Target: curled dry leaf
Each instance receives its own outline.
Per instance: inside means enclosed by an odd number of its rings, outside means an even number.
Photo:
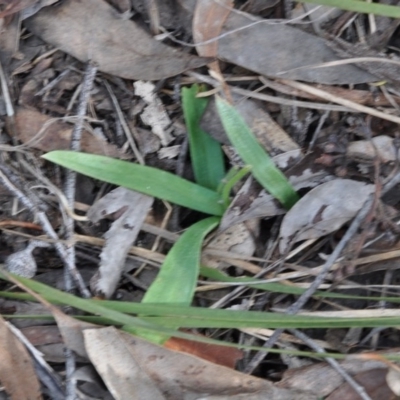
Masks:
[[[338,229],[345,223],[355,216],[367,199],[370,194],[374,192],[374,185],[346,179],[338,179],[325,183],[313,189],[309,192],[294,205],[285,216],[282,223],[280,231],[280,241],[279,246],[281,254],[285,254],[293,243],[303,240],[321,237]]]
[[[47,42],[73,56],[82,62],[92,61],[98,64],[99,70],[128,79],[141,80],[157,80],[173,76],[189,69],[200,67],[210,61],[210,59],[193,56],[167,46],[154,39],[133,21],[125,19],[103,0],[89,0],[81,1],[67,0],[56,6],[44,8],[34,16],[26,20],[25,23],[29,30]]]
[[[154,134],[158,136],[163,146],[168,145],[174,138],[170,132],[171,121],[160,98],[156,95],[155,91],[156,89],[154,84],[150,82],[138,81],[134,83],[134,86],[136,95],[141,97],[147,105],[142,112],[140,116],[144,124],[150,126]]]
[[[18,108],[15,117],[17,135],[17,139],[27,146],[35,148],[47,152],[54,150],[69,150],[73,126],[65,123],[60,120],[53,119],[34,110],[25,108]],[[86,131],[83,131],[81,143],[82,151],[89,153],[109,156],[122,159],[127,158],[117,147],[93,135]]]
[[[8,327],[6,322],[0,315],[0,380],[6,391],[10,396],[12,400],[34,400],[41,399],[40,386],[30,357],[25,347],[14,335]]]
[[[106,243],[101,254],[101,263],[97,274],[92,278],[91,285],[92,289],[96,295],[107,298],[111,297],[117,285],[125,266],[125,260],[129,250],[136,239],[146,216],[153,202],[153,198],[140,193],[119,187],[106,195],[92,206],[87,214],[89,219],[96,222],[108,215],[115,212],[122,212],[118,219],[115,220],[105,235]]]
[[[193,18],[193,25],[192,29],[193,33],[193,39],[196,44],[204,42],[219,36],[223,25],[230,12],[230,8],[233,7],[233,0],[227,0],[218,3],[213,0],[203,0],[201,1],[197,1]],[[199,55],[207,57],[217,57],[218,49],[218,40],[202,45],[197,45],[196,49]],[[210,68],[220,74],[220,71],[218,61],[216,61],[210,64]]]

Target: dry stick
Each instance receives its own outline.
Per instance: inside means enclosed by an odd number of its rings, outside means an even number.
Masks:
[[[375,194],[373,192],[362,206],[360,210],[348,229],[346,233],[331,254],[321,269],[319,274],[314,281],[309,287],[298,299],[295,303],[287,309],[286,314],[293,315],[297,313],[312,296],[325,279],[330,269],[339,257],[341,253],[356,233],[358,229],[368,214],[373,203]],[[259,364],[266,356],[268,353],[263,351],[259,351],[250,362],[247,366],[244,372],[247,373],[252,373]],[[270,348],[275,344],[283,330],[278,328],[264,345],[265,348]],[[393,188],[396,184],[400,182],[400,173],[397,173],[391,181],[386,184],[382,190],[383,195]]]
[[[18,339],[26,348],[30,354],[32,358],[36,374],[43,385],[47,387],[51,397],[54,400],[65,400],[65,394],[58,376],[54,371],[47,363],[44,359],[42,353],[37,350],[19,329],[10,323],[6,322],[7,326]]]
[[[279,81],[289,86],[306,92],[314,95],[331,102],[336,103],[349,108],[358,112],[363,113],[396,123],[400,125],[400,117],[392,115],[386,113],[357,103],[335,95],[331,94],[326,91],[299,82],[283,79],[279,80]]]
[[[72,151],[79,151],[81,146],[81,140],[84,121],[85,116],[90,93],[97,70],[97,67],[90,63],[89,63],[86,69],[80,95],[77,114],[77,119],[72,133],[70,147]],[[73,209],[75,200],[76,172],[67,169],[64,192],[70,209]],[[73,267],[76,272],[75,259],[75,248],[73,243],[74,229],[74,219],[68,216],[65,223],[66,227],[66,240],[72,242],[66,249],[67,255],[70,263]],[[67,268],[64,275],[65,281],[65,290],[70,291],[72,286],[69,271]],[[90,292],[85,288],[82,294],[86,299],[90,297]]]
[[[32,212],[35,213],[43,230],[50,238],[54,240],[54,245],[58,253],[63,260],[67,267],[70,271],[80,290],[83,291],[87,290],[81,276],[79,274],[75,274],[76,270],[70,265],[67,258],[67,254],[64,246],[60,243],[57,235],[44,212],[39,210],[35,203],[28,197],[18,188],[14,185],[8,177],[0,169],[0,181],[8,191],[14,195],[20,202]]]
[[[366,392],[363,386],[359,385],[343,368],[338,362],[338,361],[330,357],[326,357],[325,360],[330,364],[332,368],[338,372],[356,392],[363,400],[372,400],[370,396]],[[321,354],[325,354],[325,350],[306,335],[302,332],[295,329],[289,329],[289,331],[295,336],[317,352]]]
[[[70,149],[73,151],[79,151],[81,146],[81,140],[84,121],[91,90],[97,70],[95,65],[89,62],[86,69],[84,76],[79,99],[77,115],[77,119],[71,137]],[[65,347],[64,351],[66,359],[65,363],[66,369],[66,399],[73,400],[77,398],[76,393],[76,379],[73,377],[76,369],[75,355],[70,348]],[[73,218],[68,215],[65,222],[66,230],[66,239],[69,243],[66,248],[67,257],[69,263],[78,274],[75,262],[75,247],[73,239],[74,235],[75,222]],[[70,209],[73,209],[74,205],[76,188],[76,181],[77,173],[71,170],[67,170],[64,191]],[[72,287],[72,283],[69,269],[65,269],[64,274],[64,278],[65,290],[70,291]],[[85,292],[81,293],[88,298],[91,296],[85,286]]]

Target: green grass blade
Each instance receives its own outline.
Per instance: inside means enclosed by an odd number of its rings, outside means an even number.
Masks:
[[[367,13],[389,17],[394,18],[400,18],[400,7],[383,4],[373,3],[368,3],[364,1],[360,0],[303,0],[297,2],[305,3],[309,3],[323,5],[332,7],[336,7],[340,9],[362,13]]]
[[[216,102],[218,112],[225,130],[233,146],[244,162],[250,166],[253,175],[262,186],[283,204],[286,208],[290,208],[298,199],[298,195],[283,173],[277,168],[271,158],[263,149],[254,136],[244,120],[235,108],[226,101],[217,96]]]
[[[213,190],[216,190],[225,173],[223,153],[219,142],[218,142],[207,133],[200,128],[200,120],[204,112],[208,102],[208,98],[196,98],[196,95],[201,91],[199,85],[195,84],[188,88],[182,88],[182,102],[183,112],[188,133],[191,158],[195,179],[198,184]]]
[[[141,303],[169,303],[185,305],[190,305],[194,295],[200,268],[200,260],[202,243],[206,235],[219,224],[219,218],[215,217],[210,217],[194,224],[185,231],[174,245],[167,255],[158,275],[147,291]]]
[[[306,328],[353,327],[400,326],[400,318],[396,317],[362,318],[332,318],[312,316],[292,315],[268,312],[224,310],[182,306],[178,305],[158,304],[147,304],[127,302],[91,300],[79,298],[30,279],[18,277],[14,275],[14,277],[52,303],[68,305],[87,312],[106,318],[115,324],[129,326],[161,334],[187,338],[191,336],[158,325],[162,320],[172,326],[176,324],[191,327],[213,327],[224,328],[233,327],[240,328],[244,327],[285,328],[301,327]],[[141,318],[134,317],[128,314],[142,314]],[[0,273],[0,278],[5,279]]]
[[[167,255],[156,278],[147,291],[142,301],[143,304],[153,303],[180,305],[184,305],[189,306],[193,299],[199,273],[200,265],[201,249],[204,238],[209,232],[217,226],[219,222],[219,218],[215,217],[210,217],[194,224],[185,231],[174,245]],[[156,334],[139,330],[138,334],[151,341],[161,344],[168,340],[171,336]],[[173,322],[161,320],[161,326],[165,323],[170,327],[176,329],[181,327]]]
[[[103,156],[77,152],[63,151],[53,151],[43,156],[43,158],[80,173],[106,182],[121,186],[152,196],[169,201],[176,204],[208,214],[221,216],[223,213],[223,207],[218,193],[186,180],[168,172],[153,168]]]

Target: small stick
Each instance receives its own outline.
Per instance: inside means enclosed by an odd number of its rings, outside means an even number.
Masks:
[[[80,95],[77,114],[77,117],[71,139],[70,147],[72,151],[79,151],[81,146],[80,142],[81,142],[82,133],[87,106],[89,99],[91,90],[97,70],[97,68],[94,64],[89,63],[85,72]],[[66,230],[66,240],[71,242],[71,245],[66,247],[66,251],[68,259],[68,263],[72,268],[76,270],[75,259],[75,248],[72,240],[74,233],[74,219],[69,216],[65,220]],[[64,191],[70,209],[73,209],[75,197],[76,176],[77,176],[76,172],[67,169]],[[64,280],[65,278],[65,289],[70,292],[71,289],[71,282],[69,270],[70,268],[65,270]]]

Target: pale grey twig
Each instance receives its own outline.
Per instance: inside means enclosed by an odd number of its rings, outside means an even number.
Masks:
[[[84,75],[78,103],[77,117],[71,137],[70,148],[73,151],[79,151],[81,147],[81,139],[86,113],[91,91],[96,74],[97,68],[94,63],[89,62]],[[66,372],[66,400],[74,400],[77,398],[76,391],[76,380],[74,376],[76,365],[75,355],[72,350],[66,347],[65,352],[66,362],[65,360]],[[65,235],[67,241],[70,241],[70,245],[66,247],[66,252],[69,264],[77,271],[75,261],[76,257],[75,252],[75,247],[73,240],[75,225],[74,219],[68,215],[65,221],[65,226],[66,230]],[[64,190],[65,195],[70,209],[74,210],[74,205],[76,190],[76,181],[77,175],[75,171],[67,169]],[[65,289],[70,292],[72,283],[69,269],[65,269],[64,278]]]
[[[330,364],[332,368],[336,370],[346,381],[356,392],[363,400],[372,400],[370,396],[366,393],[365,389],[354,380],[343,368],[335,359],[326,356],[325,360]],[[289,333],[290,332],[299,339],[303,341],[307,345],[311,348],[318,353],[323,354],[325,353],[325,350],[311,339],[307,335],[300,331],[295,329],[289,329]]]
[[[70,147],[71,151],[79,151],[85,116],[92,86],[97,71],[97,67],[93,63],[89,63],[85,72],[81,90],[74,129],[72,133]],[[67,169],[64,191],[68,204],[69,208],[73,210],[75,198],[76,172]],[[66,240],[72,241],[74,233],[74,220],[69,216],[65,220],[66,230]],[[76,270],[75,261],[75,246],[71,243],[66,249],[69,264]],[[65,289],[70,292],[71,289],[71,281],[68,268],[65,271]]]
[[[85,297],[90,297],[90,294],[85,285],[82,278],[76,269],[68,261],[65,247],[60,243],[57,235],[44,212],[39,210],[38,206],[15,185],[3,171],[3,168],[0,168],[0,181],[7,190],[11,193],[26,207],[35,214],[44,231],[50,238],[54,240],[54,245],[58,253],[69,270],[81,293]]]
[[[44,359],[42,354],[35,348],[17,327],[6,321],[7,326],[26,348],[30,354],[32,358],[36,374],[44,386],[46,386],[52,399],[57,400],[65,400],[65,395],[59,378],[52,368],[50,367]]]

